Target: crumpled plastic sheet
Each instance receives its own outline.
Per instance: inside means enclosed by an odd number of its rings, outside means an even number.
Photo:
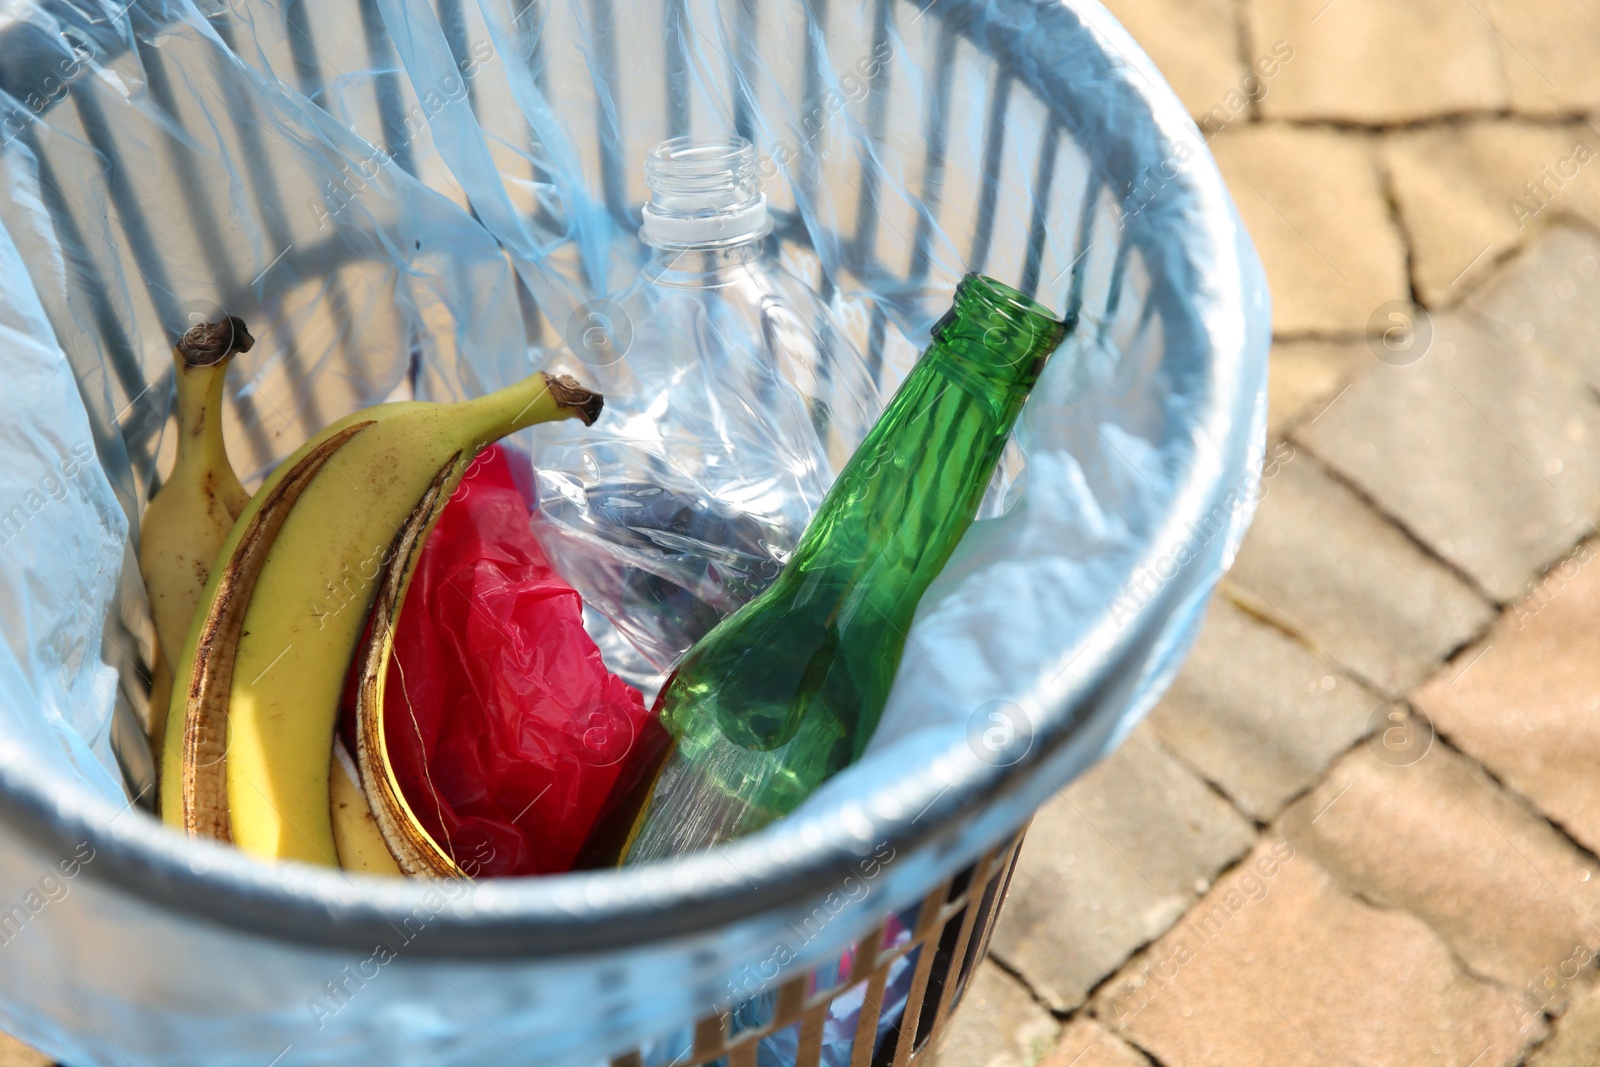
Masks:
[[[110,746],[110,711],[117,687],[117,671],[104,661],[107,651],[103,635],[124,557],[128,526],[95,453],[95,438],[68,365],[52,338],[50,324],[32,292],[23,287],[0,298],[0,377],[7,385],[0,396],[0,538],[0,600],[7,608],[0,649],[0,689],[10,697],[0,702],[0,729],[66,780],[79,782],[120,805],[124,800],[121,776]],[[23,266],[14,243],[0,230],[0,277],[22,277]],[[62,559],[82,561],[85,567],[61,567]]]
[[[578,594],[557,575],[529,526],[532,485],[517,485],[511,464],[518,458],[502,446],[492,446],[472,461],[421,551],[395,631],[383,710],[388,754],[399,786],[420,824],[474,879],[569,871],[604,805],[630,744],[648,720],[639,693],[607,670],[583,625]],[[359,671],[353,665],[346,684],[340,727],[348,751],[357,752]]]
[[[589,1063],[682,1027],[717,1003],[818,898],[613,950],[494,960],[405,951],[374,965],[373,952],[308,944],[216,919],[218,900],[314,900],[307,922],[338,921],[359,905],[490,922],[543,901],[581,917],[622,900],[730,892],[822,841],[869,852],[878,835],[937,825],[930,844],[902,852],[783,972],[819,965],[1021,824],[1031,809],[1117,743],[1165,688],[1250,517],[1263,432],[1268,309],[1259,265],[1198,133],[1132,40],[1093,0],[885,0],[757,5],[735,0],[463,0],[139,0],[48,0],[0,8],[0,365],[10,388],[0,398],[0,528],[15,515],[21,530],[0,547],[0,1026],[71,1064]],[[268,870],[214,845],[173,842],[116,788],[139,769],[109,738],[142,705],[150,632],[131,550],[138,515],[170,457],[170,342],[186,324],[225,309],[246,318],[259,342],[231,373],[225,435],[248,485],[327,421],[384,398],[452,399],[484,392],[558,358],[575,309],[626,284],[645,254],[635,235],[645,147],[675,132],[749,135],[763,152],[781,257],[815,286],[892,390],[968,268],[1020,285],[1080,323],[1035,390],[984,512],[920,606],[889,706],[869,752],[788,820],[725,851],[658,870],[484,884],[432,907],[421,890],[293,867]],[[982,741],[999,721],[1032,753],[1001,776]],[[591,618],[606,655],[625,654]],[[203,871],[207,893],[180,889]],[[514,443],[537,453],[536,429]]]

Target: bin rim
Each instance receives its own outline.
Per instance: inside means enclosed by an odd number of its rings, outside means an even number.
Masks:
[[[1032,771],[1068,747],[1125,670],[1136,670],[1164,621],[1160,611],[1147,613],[1125,640],[1097,655],[1093,686],[1039,734],[1022,761],[1002,768],[973,759],[964,744],[954,747],[943,764],[967,771],[957,779],[915,774],[893,784],[890,811],[859,813],[847,832],[808,833],[820,820],[791,818],[778,828],[664,864],[478,882],[466,887],[459,901],[440,907],[441,882],[359,875],[295,862],[268,863],[217,841],[191,840],[151,818],[122,818],[134,804],[118,806],[83,790],[62,793],[54,776],[34,766],[20,745],[0,743],[0,821],[49,854],[84,860],[77,877],[98,880],[166,910],[252,935],[326,949],[366,950],[386,939],[421,907],[428,913],[429,936],[407,945],[407,955],[438,960],[545,959],[591,955],[704,933],[816,898],[838,886],[876,846],[889,845],[897,856],[957,837],[984,813],[1013,801],[1019,813],[992,835],[997,839],[1025,824],[1036,801],[1021,797]],[[946,874],[975,858],[981,846],[945,857]]]
[[[1048,764],[1060,766],[1098,714],[1118,711],[1117,680],[1141,669],[1163,638],[1172,614],[1195,603],[1195,589],[1173,581],[1119,623],[1105,604],[1065,683],[1057,679],[1027,757],[1004,768],[971,759],[964,744],[954,743],[943,763],[961,773],[943,779],[922,764],[883,784],[851,827],[795,817],[750,838],[666,865],[480,882],[442,911],[432,906],[439,883],[363,877],[294,863],[268,864],[217,842],[194,841],[82,789],[62,790],[60,780],[32,763],[22,745],[0,738],[0,820],[48,855],[67,856],[86,843],[95,857],[78,874],[124,891],[162,910],[266,938],[323,948],[369,949],[422,906],[430,909],[432,933],[407,951],[422,957],[457,959],[548,959],[626,949],[713,930],[815,898],[838,883],[877,842],[907,853],[946,840],[968,850],[940,860],[952,870],[981,851],[960,835],[999,810],[1011,822],[993,835],[1017,829],[1057,782],[1040,784]],[[1102,171],[1130,175],[1146,160],[1128,147],[1135,136],[1170,150],[1176,129],[1194,125],[1148,61],[1097,0],[906,0],[942,20],[952,20],[966,39],[1015,72],[1076,131]],[[1190,226],[1179,242],[1198,265],[1192,284],[1222,291],[1198,318],[1209,343],[1203,351],[1169,346],[1161,358],[1173,377],[1209,377],[1221,383],[1191,421],[1166,427],[1167,438],[1228,440],[1227,399],[1246,375],[1253,342],[1250,325],[1265,288],[1217,168],[1207,162],[1167,180],[1168,194],[1188,205]],[[1165,531],[1195,526],[1239,477],[1227,463],[1197,463],[1158,528]],[[1068,115],[1069,79],[1120,94],[1117,114]],[[128,45],[105,24],[82,22],[80,31],[115,53]],[[1120,579],[1152,565],[1166,545],[1153,540]],[[26,22],[0,31],[0,55],[9,36],[42,32]],[[1152,225],[1147,212],[1129,232]]]

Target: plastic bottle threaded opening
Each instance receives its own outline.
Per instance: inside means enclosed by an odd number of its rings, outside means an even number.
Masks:
[[[765,196],[761,193],[757,154],[753,145],[743,137],[699,138],[684,136],[659,143],[647,153],[644,170],[651,197],[643,210],[642,240],[653,247],[674,249],[715,248],[760,238],[772,230]]]

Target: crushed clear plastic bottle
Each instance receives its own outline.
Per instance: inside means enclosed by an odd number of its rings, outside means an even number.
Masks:
[[[720,620],[759,593],[778,574],[833,479],[884,406],[864,361],[815,290],[776,261],[767,239],[772,227],[753,146],[740,136],[712,140],[678,138],[658,144],[646,155],[645,176],[651,194],[639,236],[654,253],[632,286],[609,299],[586,304],[567,336],[575,371],[607,397],[604,417],[584,434],[561,433],[543,443],[538,456],[541,535],[567,578],[658,675]]]

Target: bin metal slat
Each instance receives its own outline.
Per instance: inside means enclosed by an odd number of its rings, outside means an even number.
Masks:
[[[819,166],[820,151],[808,150],[812,136],[820,136],[823,129],[820,117],[826,114],[823,104],[823,87],[826,77],[823,67],[826,56],[825,43],[829,0],[813,0],[805,5],[807,16],[805,77],[800,129],[796,132],[800,140],[800,161],[797,200],[802,208],[814,207],[821,178]],[[819,116],[819,126],[814,132],[805,126],[809,116]]]
[[[302,95],[325,110],[328,110],[325,79],[319,58],[320,54],[312,37],[309,19],[309,0],[284,0],[282,10],[299,89]]]
[[[977,914],[977,901],[971,887],[985,884],[993,855],[992,851],[983,856],[977,864],[967,890],[959,903],[962,909],[961,924],[949,958],[949,968],[942,983],[932,1032],[937,1032],[948,1018],[952,1008],[960,961],[965,958],[967,945],[972,934]]]
[[[1001,873],[997,877],[1001,880],[981,933],[982,941],[978,953],[979,961],[987,956],[999,914],[1004,905],[1015,870],[1021,843],[1019,838],[1012,848],[1010,856],[1004,863]]]
[[[857,223],[855,236],[851,244],[852,260],[858,275],[867,276],[877,243],[877,223],[880,215],[879,196],[881,181],[881,168],[875,153],[858,150],[859,171]],[[889,75],[888,65],[879,63],[874,74],[867,82],[867,130],[870,143],[881,144],[885,137],[887,93],[884,83]],[[889,29],[889,0],[877,0],[874,5],[873,56],[882,55],[881,49],[887,46]],[[881,353],[868,352],[869,367],[881,360]]]
[[[796,1057],[796,1067],[817,1067],[821,1057],[821,1048],[828,1008],[827,1002],[821,1002],[810,1008],[802,1019]]]
[[[886,927],[885,923],[881,922],[855,944],[849,983],[854,984],[866,979],[871,973],[878,969],[878,958]]]
[[[729,1067],[756,1067],[760,1037],[753,1033],[732,1044],[728,1050],[728,1061]]]
[[[96,397],[96,390],[81,389],[86,408],[92,413],[103,412],[105,417],[90,419],[91,441],[130,525],[137,525],[139,478],[147,478],[146,493],[154,491],[157,434],[165,420],[165,411],[153,405],[170,395],[174,372],[169,365],[146,386],[137,354],[108,298],[100,270],[88,253],[83,238],[46,155],[38,151],[33,127],[18,135],[36,157],[41,187],[41,198],[74,273],[85,281],[94,325],[101,339],[104,354],[69,343],[61,344],[78,382],[94,381],[98,372],[115,380],[125,398],[120,411]],[[104,392],[110,405],[117,403],[115,391],[107,387]],[[73,315],[71,294],[65,294],[68,315]]]
[[[248,283],[240,282],[238,273],[218,238],[222,225],[211,210],[210,201],[198,196],[181,197],[189,217],[190,226],[224,306],[248,295]],[[276,311],[269,315],[272,332],[285,341],[282,348],[285,379],[289,385],[295,408],[313,426],[326,422],[305,370],[297,345]],[[174,126],[179,124],[178,111],[165,63],[157,50],[140,41],[137,51],[145,67],[151,99],[165,112]],[[186,188],[200,188],[201,182],[192,157],[169,131],[163,137],[171,164]],[[255,428],[250,433],[255,465],[260,467],[271,461],[271,448],[257,412],[234,404],[242,426]],[[355,328],[349,312],[347,296],[335,270],[327,280],[333,295],[329,302],[338,326],[337,336],[343,339],[351,337]],[[255,184],[264,221],[273,217],[268,205],[277,202],[279,218],[284,216],[275,188],[269,188],[270,178]],[[277,225],[268,225],[268,232],[283,251],[289,244],[287,232]],[[166,321],[167,315],[161,317],[171,331],[187,324]],[[270,168],[253,169],[253,176],[271,174]],[[341,343],[347,355],[350,347]]]
[[[772,1030],[776,1031],[791,1025],[799,1019],[804,1012],[808,979],[807,975],[803,974],[784,982],[777,991]]]
[[[920,945],[912,980],[901,1018],[891,1067],[907,1067],[914,1049],[917,1025],[922,1003],[926,995],[936,954],[936,944],[924,939]]]
[[[702,1018],[695,1024],[692,1049],[692,1055],[696,1062],[721,1055],[726,1047],[726,1038],[728,1027],[728,1015],[724,1013]]]
[[[868,979],[852,1045],[850,1067],[871,1067],[888,975],[888,966],[875,970]]]
[[[386,66],[398,64],[398,57],[387,32],[377,0],[359,0],[359,9],[370,69],[383,72],[375,75],[378,110],[385,152],[401,169],[414,176],[416,172],[409,139],[405,134],[402,83],[399,75],[392,70],[383,70]]]
[[[255,124],[244,123],[238,131],[244,151],[251,164],[250,176],[263,226],[273,245],[268,262],[293,248],[282,198],[271,178],[272,168],[265,164],[266,155]],[[283,12],[301,91],[330,114],[325,76],[321,68],[322,54],[315,43],[304,1],[287,4]],[[290,388],[294,408],[313,427],[327,422],[306,372],[306,362],[294,335],[276,307],[267,315],[269,328],[279,341],[284,377]],[[344,362],[349,366],[357,327],[350,310],[349,294],[336,267],[328,275],[329,306],[335,321],[335,337]],[[254,466],[263,467],[272,460],[272,447],[259,412],[249,398],[241,398],[236,390],[231,394],[236,412],[252,443]],[[252,303],[254,280],[246,284],[218,252],[218,261],[208,264],[217,278],[226,280],[226,287],[219,287],[225,311],[236,295]],[[190,209],[208,259],[217,228],[214,220],[194,215],[198,207]],[[195,181],[187,156],[168,138],[173,161],[187,181]],[[161,68],[166,95],[158,100],[176,122],[176,111],[165,71]],[[305,437],[305,431],[290,413],[277,412]],[[369,55],[376,63],[370,30],[367,35]],[[350,80],[335,68],[344,87],[352,86]],[[146,60],[148,68],[152,61],[159,67],[159,58],[152,53]],[[193,206],[200,198],[188,198]],[[157,91],[152,77],[152,96]],[[141,56],[149,50],[141,45]],[[293,269],[292,262],[281,269]]]
[[[1123,241],[1118,243],[1114,259],[1113,269],[1103,310],[1095,323],[1097,339],[1103,344],[1121,306],[1128,257],[1133,253],[1134,247],[1132,242]]]
[[[864,277],[869,275],[877,240],[877,224],[880,214],[879,199],[881,180],[881,167],[875,153],[860,153],[860,178],[857,226],[852,252],[857,273]],[[889,77],[888,64],[879,64],[867,84],[868,116],[868,136],[874,144],[884,141],[887,119],[887,90],[883,82]],[[875,302],[865,356],[869,377],[880,384],[887,322],[883,308]],[[874,11],[873,56],[881,55],[888,42],[890,19],[889,0],[877,0]]]
[[[106,294],[111,291],[86,245],[72,206],[57,183],[55,169],[48,154],[40,150],[33,128],[19,135],[36,158],[42,199],[74,273],[83,279],[82,293],[87,294],[94,322],[105,350],[106,370],[120,387],[128,408],[122,412],[124,416],[134,411],[136,402],[149,391],[164,397],[171,377],[171,369],[165,367],[155,383],[146,383],[139,356]],[[124,427],[121,434],[131,453],[137,449],[140,465],[154,460],[153,434],[136,438]],[[72,362],[75,346],[64,345]]]
[[[992,928],[990,921],[998,895],[1002,873],[996,868],[991,876],[982,885],[982,893],[974,892],[970,906],[974,910],[972,932],[959,964],[955,969],[954,999],[959,1000],[964,993],[973,971],[987,949],[986,940]]]
[[[937,934],[940,929],[950,882],[945,882],[939,886],[923,900],[918,916],[912,942],[917,952],[915,967],[899,1023],[896,1045],[892,1057],[892,1067],[907,1067],[914,1049],[917,1027],[937,953]]]
[[[138,54],[144,68],[150,99],[166,116],[169,124],[163,125],[161,136],[166,155],[184,190],[199,190],[204,182],[196,169],[193,154],[182,145],[172,131],[181,121],[164,60],[158,50],[139,42]],[[221,225],[208,199],[198,194],[177,197],[183,203],[189,222],[190,232],[204,259],[206,269],[218,286],[219,295],[234,284],[237,272],[220,240]],[[178,323],[165,323],[174,329]]]
[[[759,22],[759,11],[755,0],[739,0],[736,16],[737,32],[729,58],[729,73],[734,99],[733,123],[735,132],[748,140],[755,141],[754,126],[753,72],[756,56],[752,45]]]
[[[623,120],[618,92],[617,63],[614,28],[615,20],[613,0],[590,0],[591,26],[591,44],[598,82],[596,90],[601,96],[595,122],[599,159],[601,188],[607,210],[624,230],[637,228],[637,220],[631,220],[626,200],[621,127]]]
[[[217,78],[222,83],[229,113],[235,119],[234,132],[238,139],[238,148],[245,159],[245,175],[250,187],[256,213],[275,251],[288,251],[294,243],[288,216],[261,134],[262,126],[254,105],[238,91],[237,82],[231,78]],[[249,443],[254,467],[266,467],[272,460],[272,441],[253,397],[243,394],[236,378],[227,389],[227,399]],[[293,330],[277,330],[277,338],[283,348],[283,366],[290,379],[304,379],[304,360]],[[222,310],[229,310],[236,297],[249,305],[254,295],[246,284],[234,281],[222,293]],[[314,397],[309,397],[309,418],[321,419]]]
[[[158,315],[164,321],[181,300],[172,289],[164,266],[153,252],[156,243],[145,222],[143,207],[133,194],[125,178],[125,167],[98,100],[92,92],[73,93],[74,105],[90,145],[100,157],[105,186],[129,246],[127,255],[144,281]],[[117,256],[125,255],[108,233],[100,232]]]
[[[1034,203],[1030,222],[1027,249],[1019,290],[1032,298],[1037,296],[1044,245],[1047,239],[1047,219],[1062,126],[1059,119],[1053,112],[1041,138],[1037,171],[1033,191]]]
[[[665,76],[666,82],[668,137],[678,137],[688,134],[690,127],[689,66],[686,36],[687,19],[686,0],[666,0],[664,41],[666,50]]]
[[[997,68],[986,123],[983,153],[982,178],[977,217],[973,241],[967,259],[968,270],[981,272],[985,267],[992,241],[1003,161],[1005,122],[1014,75],[1007,68]]]
[[[437,0],[438,9],[437,17],[458,72],[464,72],[472,62],[471,49],[465,12],[460,0]],[[474,79],[462,75],[461,80],[465,86],[469,108],[477,115],[477,96]]]
[[[230,10],[225,6],[209,12],[205,9],[208,5],[202,2],[196,6],[229,51],[239,55],[239,50]]]
[[[528,53],[524,61],[528,69],[535,90],[542,97],[548,99],[547,73],[543,53],[542,28],[532,23],[540,6],[537,0],[531,0],[515,15],[511,24],[511,30],[527,35]],[[532,180],[541,187],[553,184],[550,174],[538,160],[545,147],[530,116],[523,112],[523,119],[527,138]],[[549,235],[561,233],[566,229],[566,225],[551,214],[545,194],[539,193],[534,212],[535,222]],[[525,30],[523,21],[524,17],[530,20]]]
[[[1094,239],[1099,200],[1100,185],[1096,182],[1091,184],[1085,191],[1079,213],[1076,247],[1083,250],[1071,266],[1071,277],[1068,281],[1068,286],[1065,312],[1069,315],[1076,315],[1083,306],[1088,270],[1083,268],[1083,261],[1086,257]]]
[[[868,375],[877,384],[882,385],[883,354],[887,323],[886,314],[881,304],[875,301],[872,305],[868,335],[867,352],[865,358]]]
[[[922,899],[910,938],[893,948],[883,949],[888,917],[853,945],[851,973],[845,981],[807,996],[815,972],[801,974],[780,985],[767,1021],[730,1038],[732,1009],[698,1020],[692,1043],[679,1058],[688,1064],[701,1065],[726,1058],[728,1067],[754,1067],[763,1039],[797,1025],[798,1034],[797,1066],[818,1064],[825,1022],[832,1002],[849,990],[861,987],[863,1001],[852,1038],[850,1067],[870,1067],[875,1063],[907,1067],[915,1053],[920,1019],[946,924],[960,917],[961,924],[942,981],[943,1002],[935,1006],[935,1016],[927,1037],[937,1032],[950,1015],[965,961],[983,956],[1015,864],[1023,832],[1019,832],[969,866],[963,889],[951,901],[952,878]],[[893,1019],[886,1020],[883,1013],[891,974],[900,966],[912,967],[903,1007]],[[642,1054],[636,1050],[611,1060],[611,1067],[643,1067]],[[992,906],[983,910],[979,899],[987,896]],[[880,1038],[895,1042],[879,1050]]]
[[[189,209],[189,223],[216,284],[223,311],[246,291],[218,238],[221,227],[202,190],[202,182],[194,169],[194,160],[168,130],[163,132],[167,153],[184,189],[184,203]],[[220,78],[230,114],[244,122],[234,123],[258,215],[274,246],[285,249],[290,243],[287,230],[283,229],[283,202],[272,174],[252,110],[232,78]],[[225,395],[250,446],[252,467],[265,467],[272,459],[272,442],[252,396],[239,395],[237,378]],[[160,53],[141,44],[138,51],[150,86],[150,96],[175,124],[178,120],[178,107]],[[305,379],[292,333],[279,331],[286,338],[285,369],[296,379]],[[307,388],[310,418],[323,418]],[[167,323],[173,331],[191,323]]]
[[[934,89],[925,112],[925,150],[918,222],[913,242],[908,281],[911,289],[917,288],[927,276],[931,263],[931,247],[942,204],[944,172],[949,118],[949,106],[958,37],[953,25],[941,21],[936,51]]]
[[[171,288],[164,267],[151,251],[152,243],[141,208],[127,185],[120,153],[108,130],[103,111],[92,92],[72,93],[74,108],[87,138],[99,160],[110,200],[129,246],[125,252],[112,235],[85,214],[85,221],[106,243],[113,256],[133,266],[158,317],[165,319],[180,302]],[[102,327],[101,339],[111,353],[124,348],[129,366],[126,370],[118,366],[119,381],[126,377],[139,384],[145,381],[141,354],[103,293],[116,291],[103,280],[81,231],[70,221],[76,212],[48,162],[48,156],[30,128],[24,135],[38,162],[41,182],[51,191],[51,216],[64,233],[74,236],[85,257],[74,267],[93,283],[88,286],[96,307],[96,318]],[[151,417],[133,406],[147,391],[146,384],[126,387],[128,410],[139,411],[120,431],[131,462],[137,462],[136,483],[141,475],[152,483],[155,479],[156,444],[165,418]],[[123,506],[131,506],[133,485],[124,487],[131,492]],[[168,376],[164,365],[156,380]],[[108,323],[116,323],[113,332],[105,332]]]

